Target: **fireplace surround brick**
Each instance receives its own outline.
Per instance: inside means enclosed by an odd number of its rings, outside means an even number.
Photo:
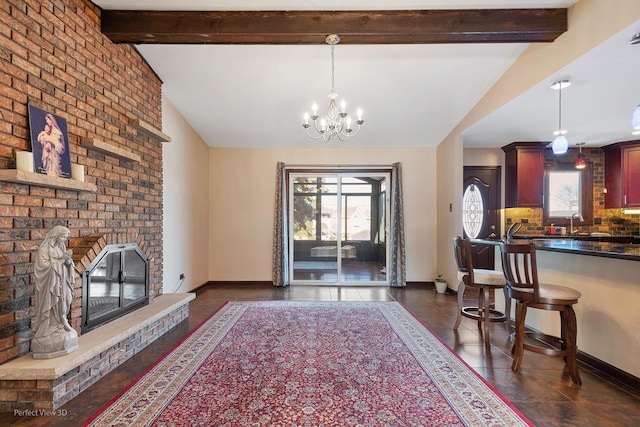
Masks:
[[[0,169],[15,168],[15,150],[31,150],[26,105],[31,104],[67,119],[71,162],[85,165],[85,180],[97,185],[97,192],[68,190],[0,181],[0,364],[28,354],[32,337],[31,322],[35,309],[33,264],[36,251],[47,232],[56,224],[70,228],[70,245],[76,255],[76,243],[96,234],[117,240],[144,241],[145,251],[150,258],[150,299],[162,293],[162,143],[138,131],[128,124],[129,117],[137,117],[161,130],[162,121],[161,81],[135,49],[127,44],[112,44],[100,31],[100,9],[89,0],[8,0],[0,5],[0,103]],[[82,146],[80,138],[96,138],[141,157],[139,162],[120,158]],[[70,318],[78,331],[80,306],[74,301]],[[87,265],[84,254],[76,264],[80,270]],[[81,285],[76,285],[76,297],[80,299]]]

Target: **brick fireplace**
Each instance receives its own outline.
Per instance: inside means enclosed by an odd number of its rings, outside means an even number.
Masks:
[[[162,295],[163,271],[163,168],[161,132],[150,133],[140,130],[139,122],[156,130],[162,129],[162,82],[132,45],[111,43],[100,31],[101,10],[89,0],[13,0],[0,6],[0,21],[5,29],[0,40],[0,157],[0,170],[15,170],[16,151],[31,151],[28,105],[33,105],[67,120],[70,162],[84,166],[86,187],[49,185],[45,179],[27,183],[0,179],[0,373],[0,388],[6,400],[17,399],[20,393],[39,397],[30,405],[57,405],[78,393],[78,385],[94,381],[94,372],[105,372],[140,348],[139,342],[148,342],[185,316],[188,308],[179,296]],[[76,269],[80,275],[105,245],[133,242],[142,248],[149,259],[149,305],[98,329],[100,336],[117,325],[135,324],[127,339],[96,340],[93,331],[80,335],[81,350],[50,362],[62,364],[67,371],[57,366],[39,368],[46,376],[37,379],[25,370],[17,380],[6,376],[28,359],[33,332],[31,325],[35,304],[33,264],[36,251],[45,236],[56,224],[70,228],[69,248],[73,249]],[[70,323],[81,334],[82,284],[80,276],[76,281],[74,299],[70,313]],[[148,320],[125,318],[138,315],[145,312]]]
[[[14,0],[0,7],[0,20],[8,30],[0,40],[0,157],[0,169],[15,169],[15,151],[31,151],[27,106],[34,105],[66,119],[71,162],[85,166],[85,180],[94,190],[58,188],[54,186],[0,181],[0,364],[28,354],[33,333],[31,325],[35,303],[33,265],[35,253],[46,234],[57,224],[70,228],[70,245],[79,272],[85,269],[99,247],[106,244],[134,242],[143,248],[149,259],[149,294],[151,300],[162,293],[163,254],[162,249],[163,202],[162,141],[135,128],[135,120],[141,120],[158,130],[162,128],[161,81],[132,45],[114,45],[100,31],[100,9],[87,0],[44,0],[40,2]],[[72,326],[80,333],[81,315],[81,281],[76,281],[76,293],[70,314]],[[101,149],[106,145],[112,148],[109,152]]]

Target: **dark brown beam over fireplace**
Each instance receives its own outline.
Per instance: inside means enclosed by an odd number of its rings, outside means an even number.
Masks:
[[[421,44],[464,43],[516,43],[551,42],[567,30],[567,9],[552,8],[548,9],[494,9],[460,10],[301,11],[153,11],[102,10],[102,32],[114,43],[197,44],[324,44],[327,34],[340,34],[342,44]]]

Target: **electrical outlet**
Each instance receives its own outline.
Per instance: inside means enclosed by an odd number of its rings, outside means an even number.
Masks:
[[[184,280],[185,279],[185,275],[184,273],[180,273],[179,278],[180,280]]]

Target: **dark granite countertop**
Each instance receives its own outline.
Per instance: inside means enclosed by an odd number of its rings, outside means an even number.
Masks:
[[[623,259],[640,261],[640,244],[634,244],[583,240],[567,239],[535,239],[534,241],[537,249],[551,251],[576,253],[578,254]]]
[[[517,234],[512,237],[515,239],[525,239],[529,240],[540,239],[568,239],[588,241],[601,242],[626,243],[640,244],[640,236],[630,235],[624,235],[626,236],[618,235],[608,236],[584,234],[564,235],[519,235]]]
[[[607,242],[568,238],[558,238],[547,236],[532,236],[528,239],[523,236],[514,237],[515,243],[533,241],[539,250],[562,252],[601,257],[614,258],[628,260],[640,261],[640,244],[634,243],[625,243]],[[501,241],[497,240],[471,239],[472,243],[499,245]]]

